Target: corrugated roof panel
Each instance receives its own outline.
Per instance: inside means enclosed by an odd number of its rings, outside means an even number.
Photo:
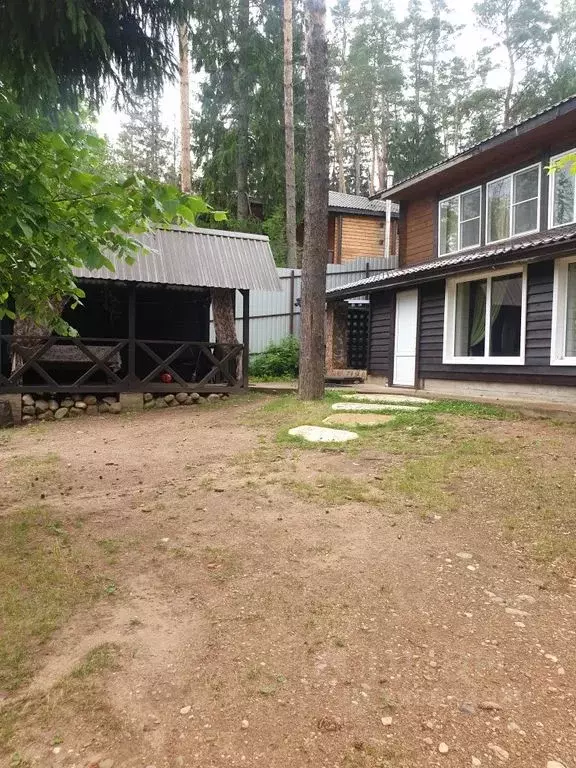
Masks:
[[[327,296],[341,296],[352,295],[363,292],[359,289],[373,290],[378,287],[385,287],[389,283],[397,284],[404,278],[408,279],[414,275],[443,272],[453,267],[458,267],[463,264],[485,261],[493,257],[525,251],[530,249],[576,239],[576,223],[564,227],[520,237],[497,246],[489,245],[475,251],[447,257],[443,257],[425,262],[414,266],[401,269],[396,269],[381,273],[337,287],[327,291]]]
[[[367,197],[359,195],[355,195],[333,191],[329,191],[329,208],[335,208],[352,210],[356,210],[364,212],[371,212],[384,215],[386,209],[386,202],[381,200],[376,199],[372,200]],[[399,208],[395,202],[392,206],[393,213],[397,215]]]
[[[94,270],[80,268],[73,270],[77,278],[126,281],[168,285],[235,288],[263,291],[280,291],[281,289],[273,257],[267,237],[249,234],[197,228],[187,230],[175,228],[157,230],[137,237],[144,247],[132,265],[112,258],[116,268],[114,273],[105,268]]]

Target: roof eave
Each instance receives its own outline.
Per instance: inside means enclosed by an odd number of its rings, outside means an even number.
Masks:
[[[386,218],[386,210],[373,210],[349,208],[336,206],[329,206],[329,213],[338,213],[361,216],[377,218]],[[392,218],[398,218],[398,212],[392,211]]]
[[[399,195],[409,189],[470,159],[527,133],[555,119],[576,109],[576,97],[572,97],[546,111],[542,114],[537,115],[474,146],[460,154],[411,178],[371,195],[369,199],[378,199],[382,200],[397,199]]]
[[[575,245],[574,239],[553,244],[542,244],[529,249],[512,251],[505,254],[496,254],[483,260],[450,265],[427,272],[421,272],[389,279],[379,283],[375,282],[371,285],[359,285],[346,290],[346,286],[335,289],[327,294],[327,301],[351,298],[355,296],[365,295],[392,288],[416,285],[433,281],[460,274],[477,272],[480,270],[500,267],[515,263],[528,263],[547,260],[551,255],[556,257],[561,255],[574,253]]]

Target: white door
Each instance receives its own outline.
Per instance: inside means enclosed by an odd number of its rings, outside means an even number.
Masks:
[[[393,384],[400,386],[415,386],[416,370],[417,329],[418,323],[418,289],[398,292],[396,296],[395,335]]]

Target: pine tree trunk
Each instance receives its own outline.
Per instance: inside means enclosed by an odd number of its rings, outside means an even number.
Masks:
[[[296,216],[295,146],[294,133],[293,77],[293,5],[292,0],[284,0],[284,15],[283,22],[284,44],[284,112],[285,134],[285,176],[286,212],[287,267],[297,268]]]
[[[361,176],[361,155],[360,136],[356,133],[355,142],[355,153],[354,157],[355,163],[355,177],[354,192],[357,196],[360,194]]]
[[[181,188],[183,192],[190,193],[191,189],[191,163],[190,159],[191,151],[190,122],[189,89],[189,41],[188,28],[185,22],[179,25],[180,81],[180,111],[181,133]]]
[[[305,400],[319,399],[323,396],[325,380],[325,328],[326,274],[328,239],[329,138],[328,117],[328,53],[326,35],[326,0],[305,0],[307,21],[306,48],[306,156],[304,248],[302,270],[300,372],[299,385],[299,396]]]
[[[224,288],[211,288],[212,311],[214,323],[215,335],[217,344],[233,345],[238,343],[235,320],[235,290]],[[237,359],[231,364],[231,368],[238,378],[241,374],[241,363],[242,357],[240,354]]]
[[[248,75],[249,50],[250,0],[239,0],[238,17],[239,63],[236,94],[237,102],[237,152],[236,167],[237,189],[237,219],[244,220],[250,218],[250,207],[248,193],[248,161],[249,139],[249,98]]]

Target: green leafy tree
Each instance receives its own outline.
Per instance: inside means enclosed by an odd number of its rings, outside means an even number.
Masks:
[[[72,269],[81,266],[96,269],[103,266],[114,269],[111,258],[132,260],[140,246],[136,236],[156,225],[165,225],[177,220],[193,223],[198,213],[207,213],[212,210],[199,198],[182,195],[177,188],[135,175],[120,181],[94,169],[101,168],[106,149],[103,141],[79,127],[70,127],[55,131],[45,119],[24,115],[4,95],[0,95],[0,234],[0,318],[7,316],[14,319],[31,318],[38,325],[53,327],[62,333],[71,331],[60,318],[60,310],[66,301],[76,302],[82,298],[82,292],[76,284]]]

